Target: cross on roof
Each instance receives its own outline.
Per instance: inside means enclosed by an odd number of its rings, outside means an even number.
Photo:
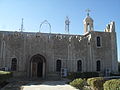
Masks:
[[[91,10],[90,9],[86,9],[87,15],[88,16],[89,16],[89,12],[91,12]]]

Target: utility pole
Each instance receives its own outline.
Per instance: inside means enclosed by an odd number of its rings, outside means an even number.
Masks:
[[[22,21],[20,30],[22,33],[24,29],[23,22],[24,19],[22,17]]]
[[[69,34],[69,29],[70,21],[68,17],[69,16],[66,16],[65,25],[65,33]]]

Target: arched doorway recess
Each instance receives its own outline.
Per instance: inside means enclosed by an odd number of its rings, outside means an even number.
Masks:
[[[30,61],[30,67],[31,73],[31,77],[35,77],[36,79],[36,77],[40,78],[44,78],[45,77],[46,63],[45,57],[39,54],[37,54],[33,56],[32,57]]]

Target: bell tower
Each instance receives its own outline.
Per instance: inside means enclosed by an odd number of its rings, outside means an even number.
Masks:
[[[93,20],[89,15],[90,10],[88,9],[87,11],[86,9],[87,15],[83,21],[84,25],[84,33],[91,31],[95,30],[94,29],[93,24]]]

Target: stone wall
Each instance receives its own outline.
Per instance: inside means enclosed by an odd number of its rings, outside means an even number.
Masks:
[[[31,57],[37,54],[39,54],[45,57],[46,61],[46,74],[48,74],[52,72],[56,72],[56,62],[58,59],[62,61],[62,66],[63,68],[67,68],[69,72],[77,72],[77,61],[80,60],[82,61],[82,72],[91,72],[96,71],[96,61],[99,60],[101,61],[101,71],[103,72],[108,68],[112,71],[113,71],[112,67],[113,67],[112,63],[113,63],[111,50],[112,46],[111,41],[111,33],[109,32],[98,32],[92,31],[84,35],[72,35],[60,34],[40,33],[36,33],[16,32],[2,32],[1,30],[0,35],[0,60],[0,68],[5,67],[11,68],[11,62],[12,58],[16,58],[17,60],[17,76],[23,75],[28,76],[29,76],[30,72],[30,63]],[[96,44],[96,37],[99,36],[101,37],[101,47],[97,47]]]

